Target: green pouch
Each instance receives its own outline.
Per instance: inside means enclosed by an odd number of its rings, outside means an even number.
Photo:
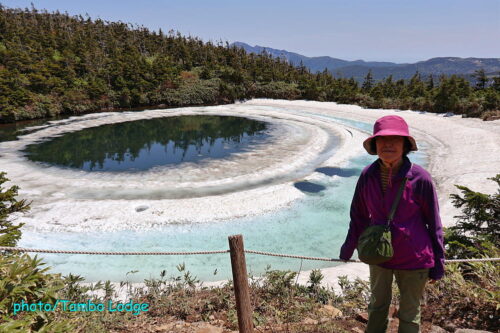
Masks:
[[[388,225],[374,225],[366,228],[360,236],[358,240],[358,247],[357,245],[358,256],[361,261],[367,264],[379,264],[387,261],[391,259],[393,255],[393,249],[391,241],[391,233]]]

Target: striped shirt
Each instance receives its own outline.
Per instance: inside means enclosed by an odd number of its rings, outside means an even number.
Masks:
[[[380,172],[382,188],[382,193],[385,194],[387,188],[392,186],[391,181],[392,183],[392,176],[396,174],[403,163],[403,159],[401,159],[398,163],[391,168],[387,167],[383,164],[382,160],[379,160],[381,168],[380,167]]]

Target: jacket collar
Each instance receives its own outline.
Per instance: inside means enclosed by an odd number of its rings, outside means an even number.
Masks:
[[[393,176],[395,180],[404,179],[402,178],[406,177],[409,179],[413,178],[412,167],[411,169],[412,163],[407,156],[403,156],[403,162],[399,169],[397,174]],[[379,157],[375,162],[372,163],[368,171],[369,175],[378,177],[380,174],[380,165],[381,161]]]

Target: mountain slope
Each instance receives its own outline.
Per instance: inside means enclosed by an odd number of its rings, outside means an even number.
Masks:
[[[362,60],[350,61],[325,56],[319,57],[307,57],[296,53],[259,46],[253,46],[240,42],[235,42],[232,45],[242,48],[248,53],[254,53],[259,54],[264,51],[275,57],[280,57],[295,65],[299,65],[301,61],[312,72],[322,71],[326,68],[333,74],[337,76],[348,77],[353,77],[358,80],[362,80],[371,68],[374,80],[379,80],[392,75],[394,79],[410,79],[417,71],[422,75],[426,76],[431,74],[437,76],[442,74],[447,75],[460,75],[468,77],[477,70],[484,69],[487,74],[492,75],[496,75],[500,70],[500,58],[469,58],[447,57],[438,57],[412,64],[398,64],[390,62],[367,62]]]
[[[366,62],[362,60],[350,61],[334,58],[328,56],[314,57],[309,57],[288,51],[259,46],[258,45],[253,47],[247,44],[240,42],[236,42],[231,44],[232,45],[242,48],[248,53],[252,53],[259,54],[265,51],[267,53],[275,57],[285,58],[289,62],[297,66],[298,66],[302,60],[302,63],[313,72],[322,71],[326,68],[330,71],[335,69],[353,65],[370,66],[374,68],[377,67],[383,67],[394,66],[398,64],[390,62]]]

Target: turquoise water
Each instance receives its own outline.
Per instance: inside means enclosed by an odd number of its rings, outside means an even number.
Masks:
[[[243,234],[245,249],[310,256],[338,258],[339,250],[348,230],[350,203],[358,176],[364,167],[375,160],[376,156],[364,154],[351,159],[342,170],[343,177],[333,178],[326,175],[314,183],[324,186],[325,190],[312,194],[308,192],[305,198],[294,202],[289,208],[255,217],[215,223],[171,225],[148,231],[130,231],[87,233],[40,233],[25,231],[19,245],[23,247],[81,250],[112,251],[197,251],[224,250],[228,249],[228,235]],[[232,278],[229,254],[182,256],[119,256],[53,255],[45,254],[41,256],[53,267],[54,272],[80,274],[88,281],[103,280],[141,282],[144,278],[157,277],[162,270],[167,270],[167,276],[176,275],[176,266],[181,263],[185,263],[186,269],[203,281],[214,281]],[[270,265],[272,269],[305,270],[335,266],[335,263],[263,256],[251,254],[246,254],[247,268],[250,274],[259,275]],[[371,131],[372,124],[370,124],[315,114],[315,116],[350,125],[365,131]],[[427,146],[425,142],[419,142],[420,151],[408,155],[413,162],[426,167],[425,151]],[[137,272],[127,275],[131,270]]]

